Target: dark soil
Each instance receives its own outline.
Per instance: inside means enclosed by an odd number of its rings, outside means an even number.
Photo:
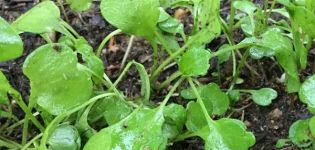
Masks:
[[[232,114],[232,117],[243,120],[256,137],[256,144],[251,150],[273,150],[278,139],[287,137],[290,125],[296,120],[311,117],[304,105],[300,103],[296,94],[289,94],[285,91],[283,83],[279,82],[282,72],[279,66],[273,61],[269,59],[264,59],[259,61],[247,61],[261,76],[252,75],[248,69],[244,68],[241,73],[240,77],[244,79],[244,83],[236,86],[240,89],[271,87],[278,91],[278,97],[269,107],[260,107],[254,104],[250,104],[251,102],[245,94],[239,102],[232,107],[239,108],[249,106],[244,109]],[[115,30],[115,28],[105,21],[100,14],[99,6],[99,2],[94,2],[92,8],[88,11],[81,14],[82,21],[77,14],[73,14],[70,9],[66,6],[66,12],[72,26],[78,33],[86,38],[95,50],[106,35]],[[25,52],[22,57],[15,60],[0,64],[0,68],[5,74],[14,88],[21,92],[24,99],[27,100],[29,93],[29,83],[27,78],[23,75],[21,67],[27,55],[44,43],[41,37],[28,33],[22,35],[24,43]],[[106,67],[106,72],[112,79],[116,79],[119,74],[120,66],[127,47],[130,36],[126,35],[118,35],[112,42],[112,46],[107,46],[102,55],[102,58]],[[34,5],[36,0],[0,0],[0,16],[11,22]],[[143,63],[148,69],[152,62],[150,45],[144,40],[140,38],[136,38],[133,45],[131,53],[127,60],[134,60]],[[129,97],[135,97],[139,92],[139,88],[140,84],[135,70],[131,70],[123,81],[118,87]],[[197,139],[191,139],[176,143],[168,149],[189,149],[193,150],[198,149],[203,149],[201,140]],[[229,83],[230,69],[229,64],[222,66],[221,75],[221,88],[228,88]],[[308,57],[310,61],[307,69],[301,73],[302,79],[314,73],[313,63],[315,54],[313,49]],[[217,39],[208,45],[214,50],[227,41],[223,37]],[[227,16],[229,12],[229,3],[223,2],[222,16]],[[205,83],[214,81],[210,71],[208,76],[200,78],[200,81]],[[156,92],[154,96],[156,100],[162,99],[166,92]],[[177,68],[173,67],[163,73],[161,76],[166,77]],[[15,109],[17,116],[23,118],[23,113]],[[244,37],[240,32],[235,32],[235,37]],[[288,146],[285,150],[291,150],[298,149],[293,146]],[[256,0],[262,6],[262,0]]]

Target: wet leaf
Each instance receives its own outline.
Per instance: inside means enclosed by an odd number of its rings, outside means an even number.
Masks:
[[[116,149],[166,149],[167,139],[163,133],[162,128],[164,121],[163,110],[159,108],[153,109],[148,109],[140,108],[131,114],[126,118],[118,123],[103,129],[98,133],[92,137],[90,139],[85,146],[83,150],[93,150]]]
[[[23,51],[23,43],[17,32],[11,27],[9,23],[7,23],[1,16],[0,19],[0,62],[2,62],[10,60],[18,57],[22,55]]]
[[[69,4],[71,9],[77,12],[79,12],[84,11],[89,9],[92,3],[92,0],[66,0],[68,4]]]
[[[224,118],[217,121],[211,123],[211,126],[206,126],[197,132],[197,135],[201,137],[205,142],[205,149],[208,150],[247,150],[252,146],[255,144],[255,139],[254,135],[250,132],[246,132],[246,127],[243,122],[233,119]]]
[[[210,66],[209,62],[210,56],[210,52],[204,49],[200,48],[192,48],[183,54],[183,55],[179,62],[179,69],[183,75],[188,76],[194,76],[205,75],[207,72]]]
[[[68,46],[61,44],[48,44],[38,48],[28,56],[23,66],[23,71],[26,76],[30,79],[31,85],[31,94],[30,99],[31,103],[36,103],[46,111],[53,115],[57,115],[83,103],[89,99],[91,95],[92,91],[92,82],[89,74],[87,74],[83,71],[78,69],[77,66],[78,61],[75,53]]]
[[[299,120],[292,124],[289,130],[289,137],[293,143],[299,147],[308,147],[311,143],[311,137],[309,136],[310,132],[309,127],[309,120]]]
[[[165,122],[165,123],[163,126],[163,132],[166,137],[168,137],[168,139],[172,139],[176,137],[176,136],[180,134],[186,121],[186,111],[184,107],[180,105],[174,103],[166,106],[165,106],[163,114],[164,114]]]
[[[47,144],[49,145],[49,149],[52,150],[79,150],[81,145],[81,141],[79,133],[76,128],[70,125],[65,124],[61,124],[54,130],[48,140]]]
[[[270,88],[261,88],[263,89],[256,90],[252,90],[248,91],[252,94],[252,98],[255,103],[259,105],[264,106],[270,105],[275,98],[277,98],[277,92],[274,90]]]
[[[301,87],[299,93],[299,97],[302,102],[307,104],[309,106],[307,107],[315,108],[315,91],[314,93],[315,89],[315,75],[312,76],[305,81],[304,82]]]
[[[12,23],[12,27],[16,29],[17,31],[22,32],[43,33],[50,32],[54,31],[59,28],[60,12],[58,7],[51,1],[45,1],[40,3],[22,15]]]
[[[138,36],[142,36],[152,40],[154,36],[155,31],[159,16],[159,0],[119,0],[121,1],[113,0],[102,0],[100,8],[103,16],[110,23],[120,29],[124,32]]]

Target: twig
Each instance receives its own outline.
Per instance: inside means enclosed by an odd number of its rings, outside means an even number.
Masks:
[[[128,46],[123,58],[122,62],[120,66],[120,71],[123,67],[124,69],[125,64],[131,50],[134,40],[135,37],[136,36],[132,35],[129,41]]]

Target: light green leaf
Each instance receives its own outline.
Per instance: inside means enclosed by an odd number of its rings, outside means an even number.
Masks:
[[[315,116],[311,118],[309,122],[309,127],[312,135],[315,139]]]
[[[6,78],[4,74],[3,74],[1,70],[0,71],[0,86],[1,84],[0,89],[0,104],[9,104],[8,94],[13,93],[19,93],[14,89],[13,89],[9,83],[9,82]]]
[[[179,61],[178,66],[179,64],[179,69],[183,75],[188,76],[194,76],[205,75],[207,72],[210,66],[209,62],[210,56],[210,52],[202,48],[192,48],[183,54],[182,58]]]
[[[22,32],[42,33],[51,32],[56,30],[59,28],[60,12],[58,7],[51,1],[45,1],[40,3],[24,14],[22,15],[16,20],[12,23],[12,27],[16,29],[17,31]]]
[[[176,137],[176,136],[180,134],[186,121],[186,111],[184,107],[180,105],[172,103],[172,104],[165,106],[163,113],[164,114],[165,122],[163,126],[163,132],[166,137],[168,137],[168,139],[172,139]]]
[[[286,144],[288,141],[291,141],[287,139],[279,139],[278,141],[277,139],[276,148],[283,148]]]
[[[154,36],[154,34],[158,20],[160,11],[159,10],[159,0],[106,0],[102,0],[100,9],[101,9],[102,14],[107,21],[113,25],[120,29],[124,32],[138,36],[142,36],[152,40]]]
[[[85,146],[83,150],[93,150],[116,149],[133,149],[137,150],[144,149],[153,149],[151,150],[166,149],[167,139],[163,133],[162,128],[164,121],[163,110],[159,108],[155,109],[147,109],[141,108],[138,109],[123,120],[116,124],[103,129],[98,133],[91,137]]]
[[[201,137],[205,142],[205,150],[247,150],[252,146],[255,144],[255,139],[254,135],[250,132],[246,132],[246,126],[241,121],[233,119],[224,118],[217,121],[211,123],[211,126],[206,126],[197,132],[197,135]]]
[[[315,15],[304,7],[305,6],[294,6],[289,8],[289,13],[291,18],[294,23],[299,25],[304,31],[306,33],[313,37],[315,37]]]
[[[301,87],[299,93],[299,97],[302,102],[307,104],[309,106],[307,107],[315,108],[315,91],[314,93],[315,89],[315,75],[312,76],[305,81],[304,82]]]
[[[61,44],[46,44],[48,45],[41,46],[28,56],[23,66],[23,71],[26,76],[30,79],[31,85],[31,90],[30,103],[36,103],[40,106],[46,111],[53,115],[57,115],[83,103],[89,99],[91,95],[92,91],[92,82],[89,74],[87,74],[83,71],[78,69],[77,66],[78,61],[75,53],[68,46]]]
[[[257,8],[252,2],[245,0],[238,0],[233,2],[233,6],[234,8],[242,11],[248,14],[250,14],[254,13]]]
[[[10,60],[18,57],[22,55],[23,51],[23,43],[17,32],[11,27],[9,23],[7,23],[1,16],[0,19],[0,62],[2,62]]]
[[[158,26],[160,29],[168,33],[173,34],[179,33],[185,40],[184,26],[180,21],[172,17],[166,12],[165,12],[163,8],[160,8],[160,14]]]
[[[289,137],[293,143],[299,147],[307,147],[311,144],[310,140],[311,141],[309,126],[309,120],[299,120],[292,124],[289,130]]]
[[[252,98],[255,103],[262,106],[266,106],[271,104],[272,100],[274,100],[277,96],[277,92],[274,90],[270,88],[261,88],[263,89],[256,90],[252,90],[248,91],[252,94]]]
[[[71,9],[77,12],[85,11],[85,10],[89,9],[92,3],[92,0],[66,0],[68,4],[69,4]]]
[[[254,59],[260,59],[264,57],[269,57],[274,56],[275,52],[274,50],[266,47],[258,46],[254,46],[252,47],[251,47],[249,52],[251,57]]]
[[[192,132],[195,132],[199,130],[204,127],[207,123],[204,116],[202,115],[203,113],[200,105],[197,103],[193,101],[192,101],[187,104],[187,119],[185,125],[188,130]]]
[[[218,56],[219,62],[219,64],[221,64],[229,60],[232,53],[230,52],[232,51],[227,51],[229,52],[222,53],[222,54]],[[227,44],[225,44],[221,46],[218,51],[220,51],[222,49],[229,47],[229,45]]]
[[[70,125],[65,124],[61,124],[54,130],[48,140],[47,144],[49,145],[49,149],[52,150],[79,150],[81,145],[81,141],[80,136],[76,128]]]

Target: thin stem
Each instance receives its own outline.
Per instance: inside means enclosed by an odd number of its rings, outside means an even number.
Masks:
[[[27,142],[28,136],[28,132],[29,120],[27,114],[25,117],[24,125],[23,123],[22,137],[22,145],[26,145],[24,144]]]
[[[156,69],[158,65],[158,59],[159,61],[158,56],[158,47],[156,42],[152,42],[153,54],[153,64],[151,68],[151,73],[156,70]]]
[[[59,123],[60,122],[65,118],[70,115],[82,109],[92,103],[96,102],[96,101],[105,97],[113,96],[116,94],[114,93],[105,93],[94,97],[90,99],[86,102],[70,110],[59,115],[52,121],[51,122],[47,127],[45,131],[43,132],[43,136],[41,140],[41,144],[39,148],[39,150],[46,150],[46,143],[51,133]]]
[[[65,9],[61,0],[57,0],[57,3],[60,5],[63,15],[64,13],[65,19],[68,23],[69,22],[70,22],[66,13]]]
[[[131,50],[135,36],[133,34],[130,38],[127,49],[123,58],[120,68],[121,70],[123,68],[125,64]]]
[[[182,82],[184,79],[185,78],[182,78],[178,80],[171,89],[164,99],[160,106],[161,107],[167,106],[166,105],[168,101],[171,97],[177,88]]]
[[[7,147],[5,148],[14,149],[18,149],[22,147],[21,145],[15,142],[11,141],[6,141],[0,138],[0,148]]]
[[[104,38],[100,45],[99,46],[96,52],[96,56],[100,57],[102,50],[107,42],[114,36],[120,34],[122,31],[119,29],[116,30],[112,32]]]
[[[197,100],[197,102],[200,106],[202,110],[204,116],[206,120],[209,127],[211,127],[214,121],[212,119],[208,113],[208,112],[199,93],[192,80],[190,76],[188,79],[188,81],[189,83],[192,88],[193,91],[196,96]]]
[[[24,123],[25,119],[25,118],[15,123],[7,128],[5,129],[10,132],[8,132],[10,135],[11,130],[12,130],[17,127]],[[37,112],[33,114],[34,117],[39,115],[39,112]]]
[[[230,10],[231,8],[230,12],[230,16],[228,24],[228,30],[230,34],[232,34],[234,29],[233,27],[234,25],[234,20],[236,11],[234,7],[231,5],[233,5],[233,1],[235,0],[231,0],[230,3],[231,3],[230,6]]]
[[[76,38],[80,37],[80,36],[68,23],[63,20],[61,20],[61,25],[63,26],[71,32]]]
[[[41,133],[36,136],[22,147],[21,150],[25,150],[33,143],[41,137],[42,137],[43,133]]]
[[[159,32],[155,32],[156,37],[158,38],[159,42],[161,42],[162,45],[168,53],[170,55],[173,53],[171,49],[169,48],[167,43],[164,38],[163,38],[161,33]]]
[[[177,71],[174,73],[167,79],[159,85],[158,85],[157,89],[159,90],[164,88],[165,86],[169,85],[172,81],[176,79],[183,74],[179,71]]]
[[[231,51],[238,49],[239,49],[255,45],[254,43],[240,43],[236,45],[235,45],[220,49],[220,51],[217,51],[213,53],[212,54],[210,58],[213,58],[228,52]]]
[[[268,19],[269,19],[274,8],[276,3],[276,0],[273,0],[273,1],[269,10],[266,16],[266,25],[268,23]]]

